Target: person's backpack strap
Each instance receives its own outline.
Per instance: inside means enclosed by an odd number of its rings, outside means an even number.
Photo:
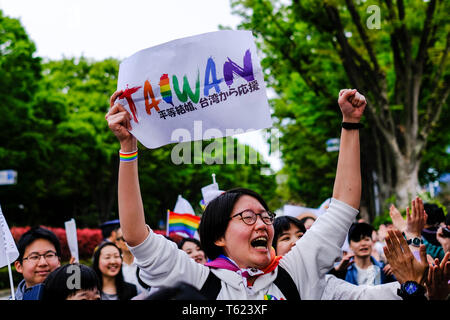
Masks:
[[[200,290],[200,293],[208,300],[216,300],[219,293],[221,289],[221,281],[214,273],[210,271],[208,276],[205,282]]]
[[[136,277],[140,286],[148,291],[151,287],[144,282],[140,277],[140,269],[138,266],[136,269]]]
[[[278,266],[278,273],[274,283],[280,290],[286,298],[288,300],[301,300],[301,298],[297,288],[292,278],[286,270],[279,265]]]

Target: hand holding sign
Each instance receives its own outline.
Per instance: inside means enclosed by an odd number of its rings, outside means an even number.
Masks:
[[[131,124],[131,117],[127,110],[120,104],[115,102],[118,97],[123,94],[123,90],[118,90],[111,96],[110,101],[110,105],[111,107],[105,117],[108,122],[108,126],[118,139],[121,145],[121,150],[126,152],[133,151],[137,149],[137,143],[136,138],[128,131],[132,129]]]

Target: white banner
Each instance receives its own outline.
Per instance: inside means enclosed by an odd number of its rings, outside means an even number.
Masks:
[[[65,222],[65,228],[68,246],[71,254],[71,256],[75,258],[74,262],[77,263],[79,262],[78,244],[77,237],[77,232],[75,220],[73,218],[70,220]]]
[[[117,89],[126,91],[117,100],[130,112],[132,128],[131,132],[146,148],[155,148],[172,143],[217,138],[270,127],[272,123],[262,69],[258,58],[252,33],[248,31],[235,31],[225,30],[176,40],[140,51],[123,61],[120,65]]]

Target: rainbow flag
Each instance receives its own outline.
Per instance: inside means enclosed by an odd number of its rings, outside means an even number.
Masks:
[[[167,211],[168,219],[167,235],[169,235],[169,237],[171,233],[180,233],[192,238],[193,238],[198,228],[201,217],[190,214],[182,214],[173,212],[169,210]]]

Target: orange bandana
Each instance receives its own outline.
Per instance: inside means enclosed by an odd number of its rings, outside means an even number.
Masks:
[[[269,273],[275,270],[278,265],[280,260],[283,257],[281,256],[277,256],[275,255],[275,251],[273,247],[272,246],[270,252],[271,256],[271,260],[269,264],[266,268],[262,270],[264,273],[265,274]]]

